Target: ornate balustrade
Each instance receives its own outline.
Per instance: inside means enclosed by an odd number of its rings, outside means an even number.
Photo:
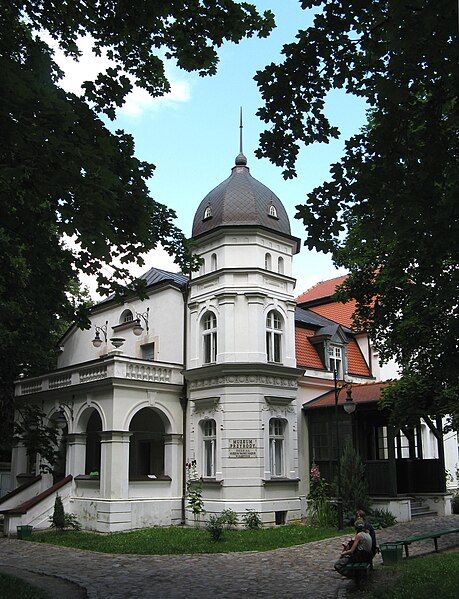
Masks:
[[[122,356],[111,356],[96,362],[79,364],[38,377],[16,381],[15,390],[15,396],[24,396],[57,389],[116,378],[143,382],[179,385],[183,384],[182,365],[134,359]]]

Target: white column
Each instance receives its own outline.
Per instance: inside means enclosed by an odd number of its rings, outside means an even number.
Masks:
[[[164,450],[165,454],[164,459],[164,474],[170,476],[172,480],[171,485],[171,494],[174,496],[179,496],[182,492],[182,470],[181,470],[183,446],[183,436],[180,434],[167,434],[164,438]]]
[[[108,499],[127,499],[129,492],[129,439],[132,433],[127,431],[113,431],[101,431],[101,467],[100,480],[101,497]]]
[[[27,473],[27,455],[25,446],[21,442],[12,448],[11,468],[12,484],[14,489],[18,486],[17,475]]]
[[[253,362],[266,362],[266,325],[264,317],[264,309],[265,295],[260,293],[250,292],[245,292],[248,304],[248,326],[249,330],[248,341],[249,347],[245,348],[247,353],[246,361]]]
[[[70,474],[74,477],[80,475],[85,474],[86,448],[86,433],[69,433],[67,436],[67,445],[66,468],[66,475]]]

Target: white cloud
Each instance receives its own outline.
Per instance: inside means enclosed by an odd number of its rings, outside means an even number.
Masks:
[[[104,71],[114,63],[107,58],[107,54],[104,50],[99,58],[92,53],[93,39],[89,36],[79,37],[78,46],[83,55],[77,61],[65,55],[48,33],[41,31],[40,36],[54,51],[54,60],[66,74],[59,84],[67,91],[80,95],[82,94],[82,82],[96,79],[99,73]],[[117,110],[118,114],[122,114],[133,117],[138,117],[147,111],[156,110],[162,106],[175,107],[179,104],[189,101],[191,97],[191,87],[190,82],[179,76],[176,69],[171,62],[165,61],[166,74],[172,88],[169,93],[163,96],[154,98],[145,90],[137,86],[129,93],[123,106]]]

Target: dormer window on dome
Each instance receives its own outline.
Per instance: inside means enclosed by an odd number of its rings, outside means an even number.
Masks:
[[[205,209],[203,217],[203,221],[210,219],[212,216],[212,209],[210,205],[208,205]]]
[[[270,217],[278,219],[278,216],[276,207],[271,203],[269,206],[268,213],[268,214]]]

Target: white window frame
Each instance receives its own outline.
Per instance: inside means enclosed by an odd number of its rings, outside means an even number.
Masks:
[[[281,315],[276,310],[272,310],[267,314],[266,321],[266,349],[267,361],[271,363],[282,363],[282,347],[283,323]]]
[[[217,254],[215,253],[214,252],[211,256],[211,271],[216,271],[217,269]]]
[[[206,207],[204,213],[203,220],[206,220],[212,217],[212,209],[210,205]]]
[[[269,207],[269,213],[268,211],[269,216],[273,217],[274,218],[278,218],[278,216],[276,208],[272,203]]]
[[[272,270],[272,258],[270,253],[269,252],[265,254],[265,270]]]
[[[343,379],[344,375],[344,350],[343,346],[338,345],[334,344],[330,344],[328,348],[329,367],[332,372],[336,371],[336,377],[338,380]]]
[[[203,364],[211,364],[216,363],[217,351],[217,319],[215,314],[211,311],[207,311],[202,317],[203,339]]]
[[[271,418],[269,421],[269,460],[270,472],[272,477],[285,477],[285,421],[279,418]]]
[[[201,422],[202,440],[202,474],[203,478],[215,478],[216,474],[216,455],[217,437],[216,430],[217,432],[216,421],[213,419],[207,419]],[[210,463],[209,460],[209,455],[210,457]]]
[[[278,260],[278,273],[280,274],[284,274],[284,266],[285,262],[283,258],[284,257],[279,257]]]

